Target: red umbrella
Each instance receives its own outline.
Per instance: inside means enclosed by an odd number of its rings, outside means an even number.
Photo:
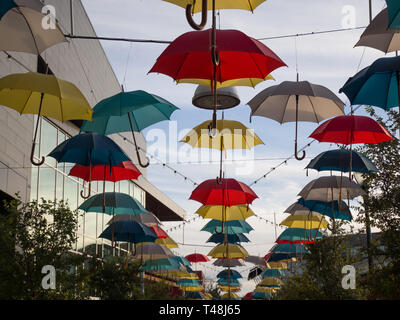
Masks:
[[[206,180],[199,185],[192,193],[189,199],[198,201],[204,205],[212,205],[231,206],[243,204],[250,204],[258,197],[253,191],[250,187],[245,184],[234,179],[227,179],[223,178],[220,182],[215,179]]]
[[[339,116],[329,120],[320,125],[310,136],[320,142],[327,142],[338,143],[347,145],[352,144],[364,143],[369,144],[377,144],[384,141],[394,140],[393,138],[385,128],[376,121],[369,117],[363,116],[349,115],[351,116]]]
[[[253,292],[248,292],[244,297],[244,299],[252,299],[252,296]]]
[[[161,227],[157,226],[152,226],[148,227],[153,230],[152,231],[156,234],[158,238],[165,239],[169,237],[168,235]]]
[[[196,253],[192,254],[190,254],[185,257],[189,262],[194,263],[202,262],[206,262],[210,261],[208,257],[202,254]]]
[[[108,181],[115,182],[123,180],[137,179],[141,174],[141,173],[134,164],[130,161],[126,161],[121,163],[116,166],[112,166],[110,171],[110,166],[98,165],[92,167],[90,173],[89,166],[84,166],[77,164],[70,171],[68,175],[80,178],[86,181]]]
[[[325,122],[318,127],[310,136],[320,142],[330,142],[350,145],[349,179],[351,179],[352,163],[352,145],[361,143],[372,144],[376,144],[394,139],[386,129],[376,121],[369,117],[352,115],[345,116],[338,116]]]

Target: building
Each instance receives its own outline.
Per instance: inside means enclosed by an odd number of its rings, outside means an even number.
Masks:
[[[53,158],[46,158],[45,164],[40,167],[33,167],[29,160],[36,117],[32,115],[20,115],[16,111],[0,106],[0,199],[11,199],[17,192],[23,201],[34,199],[67,200],[72,210],[76,208],[84,201],[80,196],[81,191],[87,192],[82,180],[69,177],[68,173],[73,164],[57,164]],[[92,107],[100,101],[121,91],[121,87],[101,45],[98,40],[68,39],[68,42],[51,47],[42,54],[42,62],[37,56],[30,54],[0,51],[0,78],[9,74],[37,71],[45,60],[53,74],[59,78],[72,82],[80,89]],[[133,196],[162,221],[181,221],[185,215],[185,211],[165,195],[146,179],[146,170],[138,166],[143,175],[137,180],[120,182],[115,184],[107,183],[106,190],[128,193]],[[101,213],[88,213],[79,218],[78,240],[72,250],[78,252],[89,251],[103,256],[109,254],[109,241],[97,238],[104,229],[110,217]],[[56,120],[41,118],[35,156],[39,161],[39,156],[46,155],[55,147],[66,139],[79,133],[80,122],[76,121],[63,123]],[[80,0],[74,0],[72,13],[74,34],[96,37],[94,29]],[[45,3],[55,6],[57,20],[64,34],[71,34],[71,18],[70,1],[60,0],[46,0]],[[115,134],[110,136],[126,153],[134,163],[138,163],[133,145],[131,133],[127,134]],[[146,150],[146,143],[142,134],[137,133],[136,137],[142,150]],[[102,182],[92,184],[92,192],[102,192]]]

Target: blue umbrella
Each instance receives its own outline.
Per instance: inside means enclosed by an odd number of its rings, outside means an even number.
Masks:
[[[229,282],[227,278],[221,278],[216,282],[220,285],[225,286],[237,287],[240,286],[240,282],[236,279],[232,279],[232,277]]]
[[[300,254],[309,253],[309,251],[305,248],[303,244],[289,244],[285,243],[283,244],[277,244],[269,251],[276,253],[289,253]]]
[[[149,242],[153,242],[157,239],[157,235],[148,227],[142,223],[130,220],[124,220],[115,222],[110,225],[103,231],[99,237],[107,239],[112,241],[114,234],[114,240],[119,241],[132,243]]]
[[[262,278],[273,277],[278,277],[278,278],[286,276],[286,270],[284,269],[266,269],[261,275]]]
[[[201,286],[200,282],[196,279],[192,279],[182,278],[183,279],[179,279],[176,284],[183,287],[188,287],[188,286],[192,287]]]
[[[266,262],[276,262],[285,260],[289,260],[296,257],[296,253],[278,253],[270,252],[268,255],[267,253],[268,259],[266,259]]]
[[[255,291],[254,293],[253,291],[252,298],[255,299],[263,299],[267,300],[268,298],[268,300],[272,298],[272,295],[266,292]]]
[[[185,294],[185,298],[192,299],[204,299],[205,297],[203,293],[202,295],[202,293],[198,291],[193,291],[195,292],[186,292]]]
[[[170,259],[172,259],[176,261],[184,266],[188,266],[187,267],[191,265],[191,263],[184,257],[179,256],[175,256]]]
[[[174,258],[173,260],[174,256],[170,258],[147,260],[140,268],[142,271],[146,271],[167,270],[172,270],[170,269],[178,270],[182,267],[181,266]]]
[[[229,234],[248,233],[253,229],[246,221],[240,220],[232,220],[224,222],[224,230],[227,230],[228,235]],[[200,230],[202,231],[206,231],[212,233],[212,234],[217,233],[221,233],[221,221],[215,220],[211,220]]]
[[[389,23],[388,27],[391,29],[400,29],[400,4],[398,0],[386,0],[387,5],[388,9],[389,17]]]
[[[238,234],[228,234],[227,237],[228,243],[235,243],[246,242],[250,242],[250,241],[245,235],[241,233],[236,233]],[[219,243],[223,243],[225,235],[223,234],[215,233],[206,241],[208,242]]]
[[[399,105],[400,96],[399,92],[400,78],[400,57],[390,57],[388,58],[382,58],[378,59],[369,66],[365,68],[349,79],[339,91],[346,94],[352,105],[369,105],[379,107],[388,110]]]
[[[313,200],[305,200],[301,197],[297,202],[305,207],[309,208],[312,211],[314,211],[330,217],[331,218],[339,219],[343,220],[352,221],[352,215],[348,206],[343,200],[341,203],[341,208],[339,208],[339,203],[337,200],[330,202],[325,202]]]
[[[231,270],[225,269],[217,274],[217,278],[219,278],[228,279],[228,275],[230,275],[230,278],[233,279],[238,279],[243,278],[241,274],[237,271],[235,270]]]
[[[307,169],[314,169],[318,171],[335,171],[348,172],[349,170],[350,158],[352,163],[352,171],[362,173],[366,173],[377,172],[378,170],[371,160],[361,153],[360,152],[352,151],[352,156],[350,157],[350,151],[346,149],[339,149],[335,150],[332,150],[320,153],[320,154],[310,161],[306,168]]]
[[[281,233],[276,241],[276,243],[280,244],[281,243],[302,243],[310,241],[315,241],[316,239],[320,239],[322,238],[322,234],[318,232],[318,229],[314,229],[294,228],[287,228]]]

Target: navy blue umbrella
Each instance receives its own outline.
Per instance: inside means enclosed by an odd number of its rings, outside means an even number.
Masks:
[[[303,206],[311,210],[322,214],[332,218],[350,221],[352,221],[352,215],[348,206],[344,201],[341,202],[341,206],[339,209],[339,203],[337,200],[329,202],[325,202],[313,200],[305,200],[301,197],[297,202]]]
[[[345,149],[337,149],[320,153],[320,154],[310,161],[306,168],[307,169],[314,169],[318,171],[334,171],[349,172],[349,168],[350,160],[351,158],[352,164],[352,171],[362,173],[366,173],[377,172],[378,170],[371,160],[361,153],[360,152],[352,151],[352,156],[350,157],[350,151]]]
[[[101,234],[99,237],[107,239],[112,241],[112,236],[114,232],[114,241],[119,241],[132,243],[149,242],[153,242],[157,239],[157,235],[148,227],[142,223],[130,220],[125,220],[121,221],[117,221],[108,226]]]
[[[265,262],[276,262],[284,260],[289,260],[296,257],[296,253],[279,253],[269,252],[264,259],[267,261]]]
[[[217,278],[220,279],[228,279],[228,275],[230,275],[230,278],[233,279],[238,279],[243,278],[241,274],[237,271],[235,270],[231,270],[225,269],[217,274]]]
[[[228,243],[235,243],[246,242],[250,242],[250,241],[245,235],[241,233],[236,233],[238,234],[228,234],[227,237]],[[217,234],[213,234],[207,241],[208,242],[219,243],[223,243],[225,235],[221,233],[215,233]]]

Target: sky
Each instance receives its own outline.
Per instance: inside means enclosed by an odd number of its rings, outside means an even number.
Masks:
[[[250,108],[246,105],[250,99],[266,88],[284,81],[295,81],[297,72],[300,79],[329,88],[348,104],[346,97],[338,92],[348,78],[384,54],[374,49],[354,46],[360,37],[362,30],[350,31],[266,40],[261,41],[277,54],[287,65],[272,72],[276,81],[266,81],[254,87],[237,87],[242,104],[224,112],[224,118],[239,121],[253,130],[266,145],[257,146],[247,154],[227,154],[224,176],[234,178],[250,185],[294,152],[294,123],[280,124],[268,118],[255,117],[249,122]],[[197,183],[218,176],[218,152],[212,152],[200,158],[197,154],[190,154],[190,148],[178,142],[191,128],[211,118],[211,112],[192,106],[192,99],[196,86],[192,84],[175,84],[171,78],[161,74],[147,74],[167,45],[106,41],[101,42],[118,79],[124,85],[125,91],[144,90],[162,97],[179,107],[169,122],[165,121],[142,131],[147,141],[148,152]],[[234,10],[221,10],[217,24],[222,29],[234,29],[239,30],[256,39],[336,29],[367,26],[369,21],[368,1],[352,0],[327,0],[323,1],[307,0],[267,0],[253,12]],[[184,33],[192,30],[186,21],[184,9],[160,0],[82,0],[98,36],[161,40],[172,40]],[[314,142],[307,150],[306,158],[302,161],[292,160],[275,170],[252,187],[258,197],[251,207],[257,215],[267,220],[280,222],[288,216],[283,211],[296,200],[298,192],[309,182],[327,173],[309,172],[308,177],[304,169],[310,160],[321,152],[337,148],[331,144]],[[157,160],[147,169],[147,179],[187,211],[187,221],[199,216],[194,212],[200,207],[199,203],[188,199],[194,188],[193,184],[160,165]],[[211,244],[206,242],[210,234],[199,230],[209,221],[199,218],[184,227],[167,232],[176,241],[183,244],[174,252],[184,255],[196,252],[206,254],[211,250]],[[256,217],[250,217],[247,221],[254,229],[248,236],[251,242],[243,245],[251,255],[264,256],[274,244],[276,231],[278,236],[284,230]],[[299,124],[299,147],[303,147],[314,140],[307,138],[319,124],[303,122]],[[241,295],[253,290],[256,283],[247,280],[248,270],[255,266],[247,263],[245,267],[237,269],[243,276]],[[214,279],[217,272],[222,271],[208,262],[194,267],[205,272],[207,278]],[[385,7],[385,0],[373,0],[373,17]],[[164,223],[164,229],[168,230],[181,223]],[[355,114],[366,114],[361,107]],[[349,112],[350,108],[346,107],[344,112]]]

